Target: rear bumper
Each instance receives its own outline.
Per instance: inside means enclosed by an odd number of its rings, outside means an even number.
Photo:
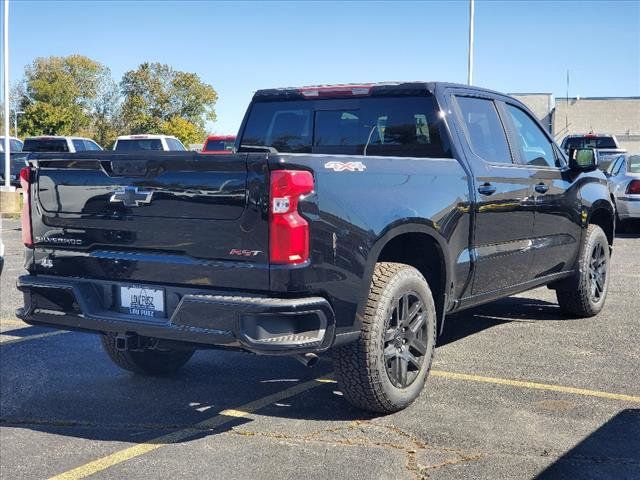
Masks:
[[[627,219],[640,218],[640,195],[627,195],[617,197],[616,201],[616,205],[617,211],[619,218],[624,220]]]
[[[239,348],[262,354],[282,355],[324,351],[331,346],[335,337],[335,314],[328,301],[321,297],[286,299],[255,296],[213,294],[209,291],[167,286],[155,286],[165,291],[167,318],[143,318],[119,312],[115,307],[117,290],[122,283],[99,280],[91,280],[37,275],[19,277],[16,287],[23,292],[25,306],[17,310],[17,316],[29,324],[44,325],[62,329],[95,332],[111,332],[133,334],[208,346]]]

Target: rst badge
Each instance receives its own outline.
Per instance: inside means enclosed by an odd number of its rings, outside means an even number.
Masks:
[[[331,161],[324,164],[324,168],[333,170],[336,172],[341,172],[345,171],[354,172],[363,172],[367,167],[361,162],[357,161],[351,162],[347,162]]]

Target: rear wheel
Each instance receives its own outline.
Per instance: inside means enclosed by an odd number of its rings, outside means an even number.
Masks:
[[[346,399],[359,408],[376,412],[389,413],[401,410],[413,402],[422,392],[435,349],[436,329],[436,316],[433,298],[427,282],[419,271],[412,267],[404,264],[384,262],[376,265],[362,323],[362,332],[358,341],[333,350],[334,366],[341,389]]]
[[[589,225],[583,238],[578,265],[579,269],[577,281],[577,286],[557,288],[556,294],[560,308],[563,312],[573,316],[586,317],[594,316],[600,312],[604,305],[608,289],[609,277],[608,273],[610,258],[609,244],[605,232],[597,225]]]
[[[154,346],[149,346],[134,350],[118,350],[116,347],[116,333],[106,333],[101,335],[102,344],[105,351],[109,357],[115,364],[121,368],[138,374],[149,375],[167,375],[172,374],[179,370],[193,355],[196,350],[188,348],[182,349],[158,348]],[[155,339],[148,339],[147,345],[153,345]]]

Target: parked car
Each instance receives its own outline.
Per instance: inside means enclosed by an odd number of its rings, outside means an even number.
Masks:
[[[598,165],[601,170],[605,171],[608,167],[612,160],[627,150],[621,148],[615,135],[606,134],[586,133],[588,134],[577,134],[569,135],[563,139],[561,146],[567,154],[569,149],[586,148],[593,148],[597,151]]]
[[[10,152],[10,184],[15,187],[20,187],[20,172],[24,167],[28,165],[27,158],[29,154],[28,152]],[[5,160],[3,156],[0,156],[0,185],[4,185],[5,164]]]
[[[159,135],[148,135],[131,135],[119,136],[116,141],[113,148],[114,151],[185,151],[187,150],[181,142],[175,136]]]
[[[232,135],[228,135],[224,136],[220,135],[210,135],[205,142],[203,147],[200,153],[211,154],[218,154],[233,153],[236,137]]]
[[[28,152],[67,152],[72,153],[86,151],[100,151],[104,149],[94,141],[88,138],[72,136],[37,136],[35,137],[27,137],[24,142],[23,151]]]
[[[26,302],[17,315],[30,324],[99,333],[108,356],[121,368],[145,374],[175,373],[198,348],[232,348],[267,355],[291,355],[306,364],[314,364],[318,354],[331,350],[341,392],[355,406],[377,412],[395,412],[409,405],[422,392],[445,315],[544,285],[554,288],[561,311],[572,316],[592,317],[603,308],[608,290],[610,255],[614,234],[614,210],[604,173],[598,170],[593,148],[571,149],[567,158],[524,104],[504,94],[465,85],[416,82],[275,89],[256,91],[240,130],[237,154],[225,155],[225,161],[195,153],[166,153],[148,156],[101,153],[102,162],[81,163],[89,154],[34,155],[22,178],[31,210],[23,230],[28,273],[17,281]]]
[[[9,137],[10,159],[10,184],[17,187],[20,185],[19,178],[19,171],[27,165],[25,160],[26,154],[21,154],[23,142],[17,138],[13,137]],[[5,165],[4,155],[0,156],[0,185],[4,185]],[[5,137],[0,135],[0,153],[4,154],[4,144]]]
[[[1,237],[0,235],[0,276],[1,274],[3,269],[4,263],[4,253],[5,247]]]
[[[628,220],[635,219],[640,219],[640,155],[620,155],[612,162],[606,172],[609,179],[609,188],[612,200],[615,206],[617,221],[623,231]]]
[[[15,137],[9,137],[10,151],[11,152],[18,152],[22,151],[23,143],[21,140]],[[0,136],[0,153],[4,153],[4,148],[5,138],[4,136]]]

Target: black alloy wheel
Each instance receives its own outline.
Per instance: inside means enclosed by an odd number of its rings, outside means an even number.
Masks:
[[[413,292],[407,292],[395,301],[384,337],[384,360],[387,374],[393,385],[399,388],[406,388],[414,382],[420,372],[427,350],[427,325],[425,308],[419,296]]]
[[[605,252],[605,248],[609,248],[598,241],[593,248],[589,265],[589,274],[591,291],[591,295],[594,302],[599,302],[605,292],[607,269],[607,256]]]

